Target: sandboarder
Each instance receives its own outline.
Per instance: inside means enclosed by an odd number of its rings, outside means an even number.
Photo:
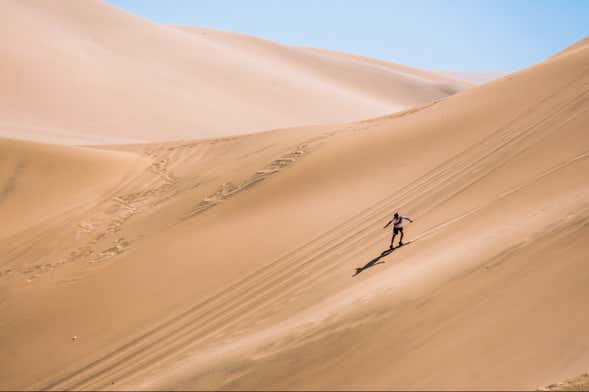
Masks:
[[[399,246],[403,246],[403,239],[404,235],[403,228],[403,220],[407,220],[410,222],[414,222],[409,217],[401,216],[396,211],[393,217],[383,228],[387,228],[393,222],[393,235],[391,240],[390,249],[394,249],[394,240],[397,234],[400,232]]]

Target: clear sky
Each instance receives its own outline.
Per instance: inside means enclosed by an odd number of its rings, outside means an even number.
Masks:
[[[589,34],[589,0],[495,0],[491,1],[461,0],[405,0],[157,0],[108,0],[114,5],[159,23],[193,25],[250,34],[288,44],[330,49],[365,55],[418,67],[442,70],[498,71],[511,72],[534,64],[563,49]]]

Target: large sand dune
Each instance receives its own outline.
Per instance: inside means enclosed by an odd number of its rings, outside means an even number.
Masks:
[[[160,25],[130,14],[98,0],[61,0],[58,6],[51,0],[12,0],[3,2],[0,17],[0,85],[0,135],[58,143],[83,144],[143,142],[230,135],[281,127],[356,120],[382,115],[447,96],[468,87],[468,83],[404,66],[348,55],[288,46],[248,36],[205,29]]]
[[[0,236],[0,387],[59,389],[212,389],[319,389],[532,389],[577,376],[589,370],[588,322],[589,173],[589,49],[579,46],[526,70],[406,112],[355,123],[286,129],[228,138],[77,148],[1,140],[0,153],[13,152],[6,170],[2,167],[0,215],[15,223],[20,210],[27,219]],[[390,232],[381,228],[397,209],[417,221],[407,226],[408,245],[386,255]],[[231,35],[252,45],[267,45]],[[35,163],[19,166],[24,159]]]

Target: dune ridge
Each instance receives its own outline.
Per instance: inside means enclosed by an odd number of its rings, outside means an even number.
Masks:
[[[440,71],[438,72],[447,75],[451,77],[458,78],[462,80],[466,80],[478,84],[480,84],[492,81],[508,75],[504,72],[492,71]]]

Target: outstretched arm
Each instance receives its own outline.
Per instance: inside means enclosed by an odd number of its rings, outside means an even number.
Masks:
[[[413,223],[413,220],[408,217],[403,217],[403,219],[407,220],[412,223]]]
[[[392,222],[392,220],[391,220],[382,228],[387,228]]]

